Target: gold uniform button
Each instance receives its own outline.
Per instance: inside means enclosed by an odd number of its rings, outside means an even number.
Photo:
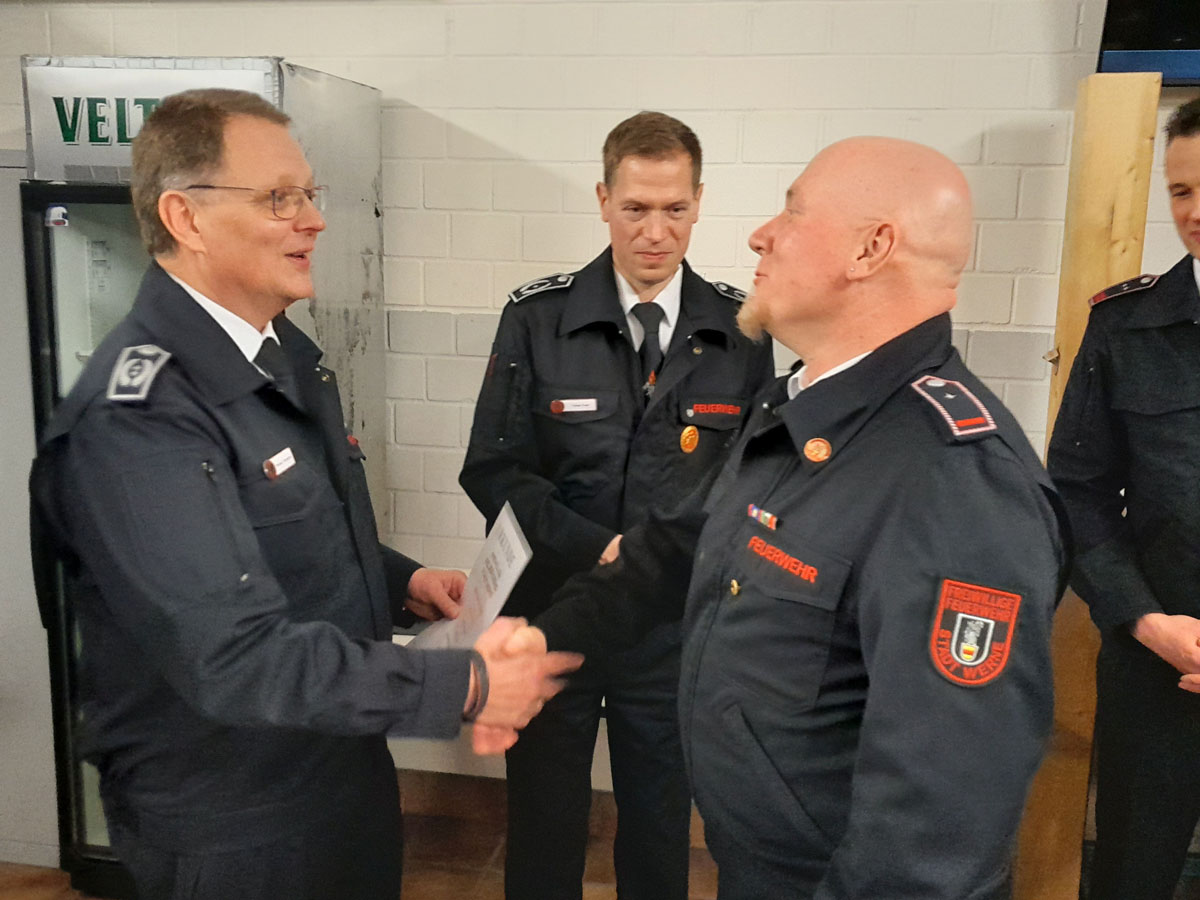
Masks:
[[[814,438],[807,441],[804,447],[804,454],[807,459],[815,463],[820,463],[829,459],[832,452],[831,444],[823,438]]]
[[[681,450],[685,453],[692,453],[698,445],[699,437],[699,433],[697,427],[693,425],[689,425],[682,430],[679,441]]]
[[[730,592],[733,596],[737,596],[740,592],[740,584],[736,579],[732,579],[730,583]]]

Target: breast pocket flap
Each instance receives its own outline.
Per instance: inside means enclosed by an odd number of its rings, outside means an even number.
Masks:
[[[747,410],[745,398],[733,396],[691,395],[680,398],[679,416],[682,423],[720,430],[732,429],[740,426]]]
[[[828,610],[836,609],[851,570],[849,562],[806,542],[798,542],[785,536],[766,533],[766,529],[757,526],[743,534],[743,563],[747,581],[764,595],[786,601],[800,603]]]

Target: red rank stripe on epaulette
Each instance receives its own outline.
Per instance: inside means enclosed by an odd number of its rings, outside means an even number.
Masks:
[[[994,431],[998,428],[991,414],[980,400],[960,382],[926,374],[910,385],[932,405],[957,439]]]
[[[1154,286],[1161,276],[1145,274],[1135,278],[1109,287],[1093,296],[1089,301],[1089,307],[1093,307],[1102,302],[1125,294],[1147,289]]]

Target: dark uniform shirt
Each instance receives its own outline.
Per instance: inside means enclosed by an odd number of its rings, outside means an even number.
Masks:
[[[680,314],[648,405],[643,398],[638,356],[627,335],[627,322],[617,294],[611,248],[574,275],[553,276],[518,289],[502,315],[477,407],[469,448],[459,482],[491,524],[508,500],[534,551],[532,561],[511,594],[505,613],[530,616],[544,609],[553,591],[571,574],[593,566],[613,537],[644,518],[650,505],[678,503],[726,455],[756,392],[773,378],[771,342],[753,343],[737,332],[735,289],[709,284],[683,263]]]
[[[568,582],[554,607],[538,619],[553,647],[602,653],[657,618],[677,614],[693,548],[696,556],[686,602],[680,710],[688,772],[722,882],[722,896],[948,900],[1005,898],[1010,857],[1028,786],[1053,718],[1049,634],[1066,562],[1053,488],[1017,423],[951,349],[949,316],[939,316],[894,339],[851,368],[787,399],[783,379],[765,394],[713,488],[624,537],[619,562]]]
[[[1094,621],[1105,635],[1149,612],[1200,616],[1200,419],[1200,300],[1190,255],[1159,278],[1146,276],[1100,294],[1093,309],[1063,397],[1048,456],[1049,470],[1069,509],[1077,553],[1071,584],[1089,605]]]
[[[411,652],[390,643],[393,603],[397,612],[417,564],[378,543],[359,450],[344,426],[335,377],[318,363],[319,349],[281,315],[274,325],[295,375],[275,389],[212,318],[155,264],[145,276],[133,311],[106,337],[47,428],[31,478],[36,533],[55,544],[66,566],[69,599],[81,641],[82,754],[99,766],[107,809],[124,809],[130,825],[162,847],[195,850],[273,839],[339,803],[388,802],[388,797],[362,798],[363,775],[386,756],[385,731],[449,738],[458,732],[469,677],[466,652]],[[278,463],[273,479],[263,465],[273,457]]]

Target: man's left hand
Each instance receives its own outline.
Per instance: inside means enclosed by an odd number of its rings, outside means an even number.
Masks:
[[[412,575],[408,585],[408,594],[405,605],[412,612],[423,619],[434,621],[444,618],[454,619],[458,616],[461,608],[461,598],[466,582],[466,576],[462,571],[420,568]]]

